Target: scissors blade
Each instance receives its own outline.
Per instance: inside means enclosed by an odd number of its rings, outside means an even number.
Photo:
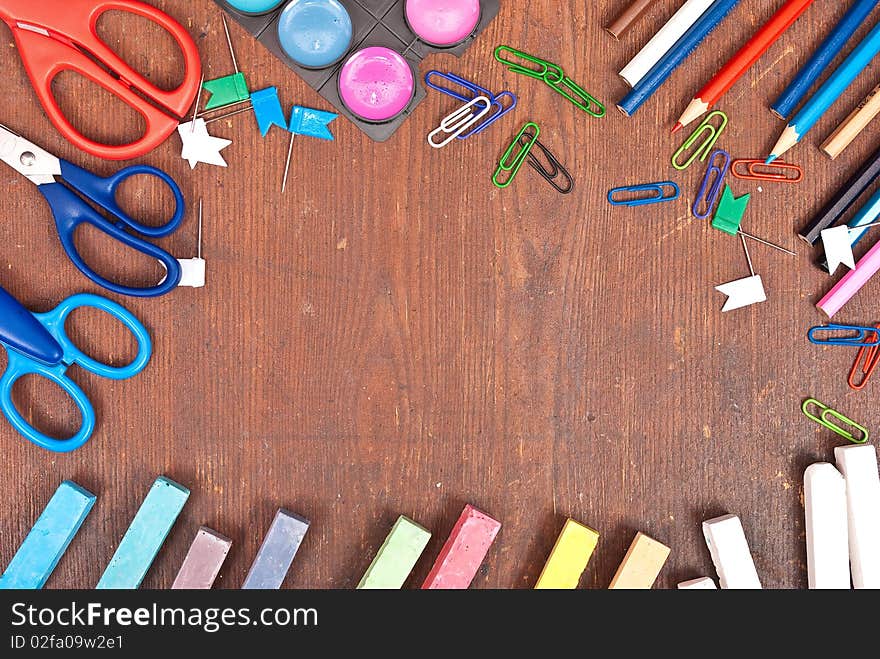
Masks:
[[[55,182],[55,177],[61,175],[61,164],[59,159],[38,146],[30,142],[6,127],[0,124],[0,159],[36,185],[41,185]]]

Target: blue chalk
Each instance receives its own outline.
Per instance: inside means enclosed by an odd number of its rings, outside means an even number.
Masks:
[[[96,589],[137,589],[141,583],[188,498],[190,493],[188,489],[163,476],[156,479],[120,543],[109,564],[97,585]]]
[[[304,107],[296,105],[292,108],[289,128],[290,132],[300,135],[304,135],[327,140],[334,140],[334,137],[328,128],[328,124],[337,118],[338,114]]]
[[[63,481],[51,498],[0,579],[0,589],[39,589],[43,587],[96,501],[96,496],[71,481]]]
[[[266,136],[272,125],[275,125],[287,130],[287,122],[278,95],[277,88],[270,87],[265,89],[253,92],[250,96],[256,119],[262,136]]]
[[[241,589],[279,589],[283,582],[305,534],[309,527],[309,521],[281,508],[277,513],[243,584]]]

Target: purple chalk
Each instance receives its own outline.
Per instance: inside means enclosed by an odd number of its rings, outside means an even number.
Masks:
[[[172,585],[171,589],[211,589],[222,565],[231,547],[232,541],[207,527],[201,527],[198,531],[196,536]]]
[[[279,589],[283,582],[310,523],[304,518],[281,508],[277,513],[245,580],[242,589]]]

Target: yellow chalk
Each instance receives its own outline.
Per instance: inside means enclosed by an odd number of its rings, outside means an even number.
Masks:
[[[670,548],[640,532],[635,537],[613,579],[609,589],[651,589],[670,553]]]
[[[600,537],[598,532],[569,518],[564,526],[537,582],[535,589],[576,589]]]

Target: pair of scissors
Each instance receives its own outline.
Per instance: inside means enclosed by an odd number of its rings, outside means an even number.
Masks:
[[[8,362],[6,370],[0,379],[0,408],[13,427],[23,436],[38,446],[54,452],[70,452],[82,446],[92,435],[96,422],[95,411],[82,389],[65,374],[70,365],[75,364],[90,372],[106,378],[117,380],[130,378],[142,371],[150,359],[152,347],[150,337],[145,327],[125,308],[105,298],[89,294],[75,295],[65,300],[55,309],[46,313],[31,313],[0,286],[0,343],[8,352]],[[72,398],[80,411],[82,419],[80,430],[70,439],[54,439],[40,432],[24,419],[12,401],[12,387],[24,375],[37,375],[56,383]],[[114,367],[102,363],[87,355],[68,338],[64,328],[65,321],[72,311],[82,307],[91,307],[105,312],[119,320],[137,339],[138,353],[131,365]]]
[[[192,104],[200,88],[201,64],[196,44],[183,26],[166,14],[138,0],[0,0],[0,17],[11,29],[21,58],[36,93],[51,121],[68,141],[91,155],[114,160],[139,158],[160,145],[174,132]],[[97,32],[97,22],[102,15],[110,10],[130,13],[146,19],[170,33],[182,51],[185,68],[183,83],[177,88],[169,91],[160,89],[131,67],[103,42]],[[141,115],[145,123],[145,133],[134,142],[122,145],[109,145],[91,140],[75,128],[62,112],[52,91],[53,80],[63,71],[75,72],[102,87]]]
[[[80,271],[99,286],[119,294],[140,297],[152,297],[166,294],[177,286],[181,277],[181,266],[177,259],[158,247],[133,234],[129,230],[150,238],[169,236],[180,227],[185,211],[185,204],[182,192],[174,180],[162,170],[142,165],[128,167],[107,178],[100,177],[69,162],[54,156],[0,124],[0,159],[34,183],[48,202],[54,217],[61,242],[69,257]],[[132,249],[158,260],[168,272],[163,281],[152,287],[132,287],[116,283],[98,274],[83,260],[76,247],[74,237],[76,229],[83,224],[91,225]],[[163,226],[150,226],[139,222],[128,215],[116,202],[116,192],[123,182],[135,175],[148,175],[160,179],[173,193],[176,205],[173,217]],[[116,219],[111,222],[91,206],[90,201]]]

